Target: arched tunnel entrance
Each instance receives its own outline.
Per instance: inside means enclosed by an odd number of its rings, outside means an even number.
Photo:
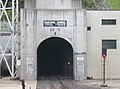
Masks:
[[[52,76],[55,75],[55,76],[57,75],[70,78],[73,78],[73,49],[70,43],[67,41],[61,38],[57,37],[53,37],[49,38],[45,40],[38,46],[37,53],[37,78],[44,76],[48,76],[48,75]]]

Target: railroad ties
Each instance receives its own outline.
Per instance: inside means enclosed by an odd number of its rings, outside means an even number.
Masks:
[[[55,76],[48,76],[44,77],[39,80],[37,85],[37,89],[68,89],[65,85],[60,78],[61,77]]]
[[[85,81],[76,81],[69,79],[71,78],[60,76],[43,76],[45,77],[40,77],[37,83],[37,88],[35,89],[100,89],[102,88],[98,85],[100,84],[94,84],[90,85],[89,83]],[[86,82],[86,84],[84,83]]]

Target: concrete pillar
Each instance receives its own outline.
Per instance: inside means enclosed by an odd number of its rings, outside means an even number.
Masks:
[[[36,8],[36,0],[24,0],[24,8],[28,8],[31,9]]]

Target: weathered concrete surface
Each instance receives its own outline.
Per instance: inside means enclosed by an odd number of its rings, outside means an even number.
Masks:
[[[120,89],[120,80],[106,80],[106,85],[107,83],[108,87],[101,87],[102,81],[103,80],[90,80],[76,81],[68,79],[63,79],[62,81],[66,88],[71,89]],[[41,89],[42,86],[42,89],[49,89],[50,85],[49,83],[51,82],[48,80],[40,80],[42,81],[38,81],[37,89]]]
[[[81,61],[85,60],[86,46],[86,39],[85,20],[85,15],[84,10],[38,10],[40,9],[36,10],[26,9],[25,11],[24,9],[22,16],[23,16],[22,20],[21,40],[21,54],[22,58],[21,74],[21,78],[24,79],[30,80],[38,78],[37,77],[37,49],[41,42],[51,37],[57,37],[62,38],[69,42],[73,48],[74,52],[73,58],[74,62],[74,79],[77,80],[84,79],[85,77],[85,66],[83,61],[82,63]],[[67,22],[67,27],[44,27],[43,25],[43,21],[46,20],[66,20]],[[77,63],[79,60],[81,63]],[[82,68],[81,70],[80,67]],[[84,66],[82,67],[80,66]],[[82,58],[84,59],[81,59]]]
[[[82,9],[82,5],[81,0],[25,0],[25,5],[24,3],[25,6],[23,7],[28,8],[41,9]]]
[[[22,86],[20,81],[18,80],[10,80],[10,77],[6,77],[8,78],[4,78],[0,79],[0,89],[22,89]],[[30,89],[28,88],[31,87],[31,89],[36,89],[37,81],[28,81],[30,82],[26,81],[25,80],[26,89]]]
[[[106,83],[108,87],[101,87],[101,84],[104,82],[101,80],[86,80],[78,82],[77,84],[83,86],[90,87],[96,89],[120,89],[120,80],[114,80],[110,79],[112,80],[106,80]],[[89,89],[89,88],[88,87],[88,89]]]
[[[42,42],[46,39],[50,38],[51,37],[57,37],[62,38],[70,43],[73,48],[73,60],[74,65],[73,69],[74,73],[74,79],[77,80],[81,80],[85,79],[85,61],[83,62],[81,61],[85,60],[86,52],[86,38],[85,21],[85,11],[81,9],[82,5],[81,4],[81,0],[35,0],[37,1],[29,0],[25,0],[25,10],[24,8],[21,12],[21,62],[21,79],[32,80],[38,79],[37,78],[37,49],[41,42]],[[51,27],[46,27],[43,25],[45,20],[63,20],[67,21],[67,26],[65,27],[59,27],[55,26]],[[34,6],[35,4],[35,8]]]
[[[107,83],[108,87],[100,87],[102,83],[102,80],[85,80],[81,81],[67,80],[63,80],[64,84],[66,84],[66,86],[70,89],[120,89],[120,80],[106,80],[106,85]],[[0,89],[22,89],[21,82],[18,81],[20,80],[10,80],[10,78],[8,77],[6,78],[4,78],[0,79]],[[37,83],[37,81],[28,81],[30,82],[26,81],[25,84],[27,86],[26,89],[30,89],[28,88],[31,87],[31,89],[36,89]],[[44,87],[45,87],[44,84],[41,85]],[[43,84],[45,82],[46,81],[42,82]]]

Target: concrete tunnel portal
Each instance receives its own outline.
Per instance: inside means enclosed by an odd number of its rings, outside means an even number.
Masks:
[[[44,76],[49,76],[47,75],[52,76],[57,75],[70,78],[73,78],[73,50],[72,46],[69,42],[64,39],[57,37],[52,37],[50,38],[49,38],[40,43],[39,47],[38,45],[37,54],[37,78]]]

